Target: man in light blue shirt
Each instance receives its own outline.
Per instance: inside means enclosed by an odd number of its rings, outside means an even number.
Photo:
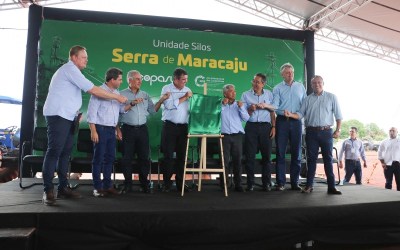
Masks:
[[[250,118],[243,102],[235,100],[236,96],[235,86],[231,84],[226,84],[223,88],[224,99],[222,100],[221,115],[221,132],[224,136],[222,140],[225,167],[230,166],[230,161],[232,158],[232,166],[234,177],[235,192],[244,192],[241,182],[242,169],[243,139],[244,130],[241,122],[245,122]],[[230,172],[226,171],[227,175]],[[222,175],[221,180],[222,182]]]
[[[344,154],[345,158],[345,171],[346,173],[344,178],[344,182],[349,182],[354,172],[356,184],[362,184],[362,171],[361,167],[360,158],[363,160],[364,164],[363,164],[365,169],[367,167],[366,158],[363,143],[360,139],[357,139],[357,127],[351,127],[349,132],[351,137],[343,141],[342,146],[339,153],[339,167],[343,169],[343,162],[342,160]]]
[[[166,85],[162,88],[161,95],[169,94],[169,98],[163,101],[164,107],[162,114],[163,127],[161,147],[164,155],[163,174],[163,192],[169,192],[172,184],[171,179],[173,171],[174,158],[173,160],[174,151],[176,154],[176,176],[175,174],[176,186],[179,192],[181,192],[183,177],[185,156],[187,140],[189,115],[189,99],[192,95],[191,90],[186,85],[188,78],[187,72],[181,68],[176,68],[173,74],[173,83]]]
[[[148,115],[153,114],[158,111],[163,101],[169,97],[169,94],[164,94],[158,102],[155,105],[148,93],[140,89],[142,84],[142,76],[139,71],[131,70],[127,74],[128,87],[120,92],[120,94],[126,97],[131,101],[125,113],[120,114],[120,129],[117,125],[117,136],[119,140],[122,140],[123,148],[123,157],[121,162],[125,179],[122,193],[128,193],[132,191],[132,161],[136,153],[137,155],[137,163],[139,167],[139,180],[141,184],[141,191],[145,193],[151,193],[154,191],[150,187],[148,177],[150,166],[149,153],[150,155],[149,135],[148,128],[146,124]]]
[[[115,135],[119,117],[119,113],[123,113],[125,110],[125,106],[130,106],[129,104],[125,105],[111,99],[104,99],[93,96],[91,96],[88,107],[87,118],[91,133],[91,139],[93,142],[93,151],[94,149],[92,164],[92,176],[94,189],[92,194],[96,197],[101,197],[108,194],[114,195],[119,194],[113,187],[111,175],[115,158],[116,137]],[[106,73],[106,83],[101,86],[101,88],[108,92],[118,95],[119,94],[118,89],[122,81],[122,70],[115,68],[109,68]],[[101,180],[101,173],[103,173],[103,180]]]
[[[81,71],[87,66],[88,56],[85,48],[78,45],[72,47],[69,52],[69,61],[58,69],[54,74],[51,80],[48,93],[43,110],[47,125],[48,143],[48,148],[45,155],[43,166],[43,179],[44,191],[42,200],[45,205],[54,205],[55,203],[53,179],[56,169],[59,180],[57,198],[77,198],[81,196],[69,188],[67,177],[70,155],[73,147],[74,127],[74,120],[82,104],[82,91],[86,92],[98,97],[116,100],[121,103],[128,101],[125,97],[109,92],[95,85],[85,78]]]
[[[259,73],[254,76],[252,83],[252,89],[243,93],[241,99],[245,106],[250,116],[245,127],[246,166],[247,180],[247,191],[254,191],[254,177],[255,159],[258,149],[260,150],[262,157],[261,163],[262,179],[262,189],[265,191],[271,191],[271,140],[275,135],[275,113],[269,110],[269,105],[272,104],[273,98],[272,93],[264,88],[266,81],[266,75]]]
[[[285,116],[291,118],[299,119],[304,118],[306,129],[307,164],[308,162],[307,182],[306,187],[301,191],[304,193],[311,193],[313,190],[314,179],[316,170],[316,163],[320,147],[324,162],[324,168],[327,179],[328,187],[328,194],[341,194],[341,191],[335,188],[335,177],[333,171],[333,159],[332,155],[333,145],[333,138],[337,138],[340,136],[340,132],[342,116],[339,104],[335,95],[323,90],[324,82],[322,77],[317,75],[311,79],[311,85],[314,92],[307,96],[303,102],[299,113],[292,113],[288,111],[285,111]],[[334,116],[336,121],[336,129],[333,133],[332,128],[334,122]]]
[[[276,155],[277,159],[276,164],[276,179],[277,183],[276,190],[281,191],[285,190],[286,176],[285,157],[288,140],[290,144],[291,161],[290,165],[290,181],[292,190],[302,190],[298,184],[301,165],[301,154],[302,132],[302,122],[298,119],[288,118],[284,116],[284,111],[286,110],[292,113],[298,113],[303,101],[306,96],[304,85],[294,80],[294,68],[290,63],[286,63],[281,66],[280,71],[283,78],[283,81],[274,87],[273,92],[274,99],[273,106],[276,110],[277,115],[276,122]]]

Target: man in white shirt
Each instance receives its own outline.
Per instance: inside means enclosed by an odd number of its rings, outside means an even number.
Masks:
[[[393,175],[395,176],[396,185],[397,187],[397,191],[400,191],[400,141],[397,137],[398,132],[397,128],[393,127],[389,129],[389,138],[382,142],[379,148],[378,153],[378,158],[380,161],[384,170],[385,180],[386,178],[385,189],[392,189],[392,185]]]

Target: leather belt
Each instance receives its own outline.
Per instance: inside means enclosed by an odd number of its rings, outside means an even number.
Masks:
[[[146,124],[138,125],[123,124],[123,126],[127,126],[131,128],[138,129],[142,128],[146,126]]]
[[[231,133],[233,134],[222,133],[222,135],[227,136],[232,136],[243,135],[243,133]]]
[[[315,127],[311,126],[306,127],[307,130],[320,131],[326,130],[330,130],[331,128],[331,126],[319,126]]]
[[[186,126],[189,124],[185,123],[175,123],[168,120],[165,120],[165,124],[166,123],[177,126]]]

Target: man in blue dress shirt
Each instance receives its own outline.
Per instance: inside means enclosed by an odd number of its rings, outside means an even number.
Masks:
[[[162,96],[168,93],[169,97],[163,102],[164,108],[162,114],[163,127],[162,134],[162,140],[161,145],[164,157],[163,172],[163,192],[169,192],[172,184],[171,178],[173,174],[174,152],[176,153],[176,173],[175,177],[176,185],[179,193],[181,191],[183,178],[185,155],[188,131],[189,111],[189,99],[192,95],[191,90],[186,85],[188,78],[187,72],[181,68],[176,68],[173,74],[173,83],[163,86],[161,93]]]
[[[104,99],[93,96],[90,97],[87,114],[87,119],[90,128],[94,151],[92,163],[92,176],[94,189],[92,194],[96,197],[101,197],[108,194],[113,195],[119,194],[119,192],[113,188],[111,177],[113,166],[115,159],[116,135],[116,125],[118,124],[119,114],[125,112],[125,107],[129,107],[130,104],[125,105],[111,99]],[[106,73],[106,82],[100,87],[108,92],[115,94],[119,94],[118,90],[117,90],[122,82],[122,70],[115,68],[109,68]],[[103,180],[101,180],[101,172],[103,175]]]
[[[82,104],[82,91],[98,97],[116,100],[121,103],[125,103],[127,99],[120,95],[109,92],[95,85],[83,76],[81,72],[87,66],[88,56],[85,48],[78,45],[71,48],[69,54],[69,61],[58,69],[54,74],[51,80],[47,97],[43,109],[43,114],[46,120],[48,132],[48,148],[45,155],[43,166],[43,181],[44,189],[43,198],[43,203],[47,205],[54,205],[55,203],[53,179],[56,169],[59,180],[57,198],[76,198],[81,196],[76,192],[72,191],[69,187],[67,177],[70,156],[73,146],[74,129],[73,128],[74,120]]]
[[[351,127],[349,132],[351,137],[345,140],[344,139],[341,149],[339,153],[339,167],[343,169],[343,163],[342,159],[344,153],[345,159],[345,173],[344,182],[349,182],[354,172],[356,184],[362,184],[362,172],[360,158],[364,161],[363,165],[365,169],[367,167],[366,158],[363,143],[360,139],[357,138],[357,127]]]
[[[229,167],[230,159],[232,159],[232,166],[234,177],[235,192],[244,192],[241,182],[242,169],[243,139],[244,130],[241,122],[245,122],[249,119],[249,115],[242,101],[235,101],[236,95],[235,85],[228,84],[223,87],[224,100],[222,100],[221,117],[221,132],[224,136],[222,140],[225,167]],[[227,170],[225,174],[229,174]]]
[[[127,74],[128,87],[120,92],[120,94],[126,97],[131,101],[125,113],[120,114],[120,129],[117,125],[117,138],[123,142],[123,152],[122,165],[124,177],[125,179],[122,193],[128,193],[132,191],[132,163],[135,153],[137,154],[139,169],[139,179],[141,186],[141,191],[145,193],[151,193],[154,191],[149,188],[149,183],[148,176],[150,167],[149,152],[150,154],[149,135],[147,124],[147,116],[156,113],[159,109],[163,101],[169,97],[169,94],[163,95],[159,101],[155,105],[148,93],[140,89],[142,84],[142,76],[139,71],[131,70]]]
[[[306,145],[308,169],[307,176],[307,183],[305,187],[302,191],[304,193],[311,193],[313,190],[314,179],[316,170],[316,163],[320,147],[323,158],[325,174],[326,174],[328,186],[328,194],[341,194],[341,191],[335,188],[335,177],[333,171],[333,158],[332,154],[333,146],[333,138],[337,138],[340,136],[340,132],[342,116],[340,107],[337,98],[334,94],[327,92],[323,90],[324,82],[322,77],[317,75],[311,79],[312,93],[306,97],[301,106],[299,113],[292,113],[288,111],[285,111],[285,116],[291,118],[299,119],[304,118],[306,129]],[[336,129],[334,132],[332,128],[334,121],[334,116],[336,121]]]
[[[307,95],[304,87],[301,83],[294,81],[294,68],[290,63],[286,63],[281,66],[280,71],[283,78],[283,81],[274,87],[273,92],[274,99],[273,106],[276,110],[277,115],[276,122],[276,155],[277,159],[276,164],[276,181],[277,183],[276,190],[281,191],[285,190],[286,176],[285,157],[287,144],[290,143],[291,162],[290,165],[290,182],[292,190],[302,190],[298,184],[301,164],[302,123],[301,121],[302,120],[284,117],[284,111],[286,110],[292,113],[298,113],[303,101]]]
[[[271,140],[275,135],[275,112],[269,110],[269,105],[272,104],[273,98],[272,93],[264,88],[266,81],[266,75],[259,73],[254,76],[252,83],[252,88],[242,94],[241,100],[244,104],[250,116],[245,127],[245,147],[247,182],[247,191],[254,191],[254,176],[255,160],[258,149],[260,150],[262,158],[261,162],[262,180],[262,189],[265,191],[271,191]]]

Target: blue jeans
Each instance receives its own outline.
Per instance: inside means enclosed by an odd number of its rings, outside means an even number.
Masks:
[[[315,130],[307,129],[306,134],[307,158],[308,167],[307,178],[307,186],[312,188],[313,184],[316,170],[316,162],[318,158],[319,150],[320,146],[323,158],[325,174],[326,174],[328,186],[328,189],[332,189],[335,188],[335,177],[333,171],[333,159],[332,155],[333,145],[332,129],[324,130]]]
[[[115,158],[116,137],[115,132],[115,127],[98,125],[96,123],[96,130],[99,138],[99,142],[93,144],[94,151],[92,163],[92,171],[93,185],[96,190],[108,189],[112,187],[111,175]],[[101,173],[103,173],[103,180],[101,180]]]
[[[354,172],[356,183],[357,184],[361,184],[362,175],[361,164],[359,160],[346,160],[345,163],[345,175],[344,182],[349,182]]]
[[[53,181],[55,170],[57,173],[59,180],[58,190],[62,190],[64,188],[68,186],[68,181],[67,176],[69,164],[70,155],[73,147],[73,133],[72,129],[73,121],[70,121],[59,116],[46,116],[47,129],[48,141],[48,147],[44,159],[42,171],[43,175],[43,183],[45,192],[53,190],[54,186]]]
[[[288,142],[289,140],[290,144],[291,162],[290,165],[290,181],[292,186],[297,186],[298,184],[301,165],[301,151],[302,129],[302,125],[301,120],[293,119],[287,119],[283,116],[279,115],[278,114],[276,122],[276,156],[277,160],[276,165],[276,173],[277,185],[284,186],[286,182],[286,178],[285,155]]]

